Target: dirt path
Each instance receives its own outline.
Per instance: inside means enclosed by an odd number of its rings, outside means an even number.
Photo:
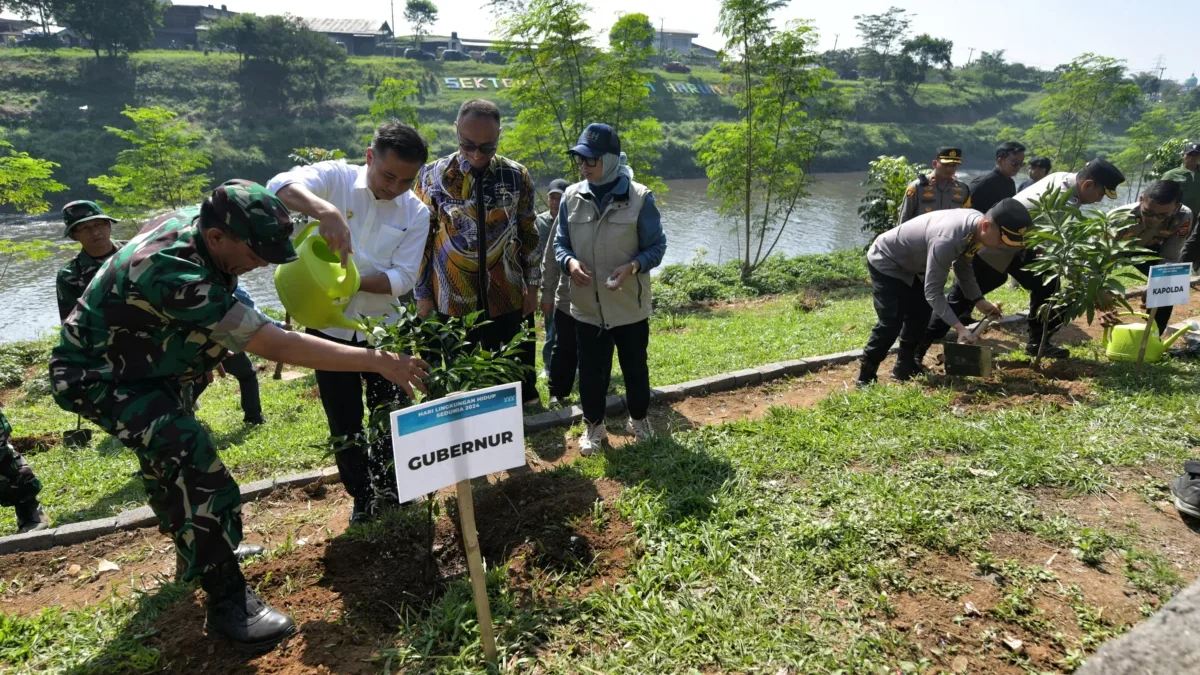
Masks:
[[[421,605],[447,581],[465,574],[451,503],[433,529],[434,567],[426,552],[429,530],[419,509],[392,517],[357,538],[344,537],[352,504],[340,484],[280,493],[244,506],[246,540],[267,547],[268,558],[248,566],[248,576],[268,601],[293,614],[303,631],[278,650],[248,661],[223,644],[197,640],[203,625],[203,605],[196,595],[171,605],[158,617],[151,645],[161,650],[173,673],[354,673],[377,672],[380,665],[366,660],[389,643],[401,613]],[[580,594],[616,583],[637,556],[637,541],[612,505],[623,487],[619,483],[543,473],[576,460],[579,451],[573,433],[559,429],[530,438],[528,468],[478,482],[476,510],[489,567],[505,565],[517,593],[536,594],[542,580],[566,572],[589,570]],[[927,591],[897,595],[891,624],[956,672],[965,662],[971,672],[1017,673],[1021,658],[1040,669],[1059,669],[1063,653],[1045,648],[1046,641],[993,615],[1009,588],[997,574],[985,574],[963,557],[927,556],[912,560],[911,575],[928,583]],[[112,595],[156,588],[174,573],[174,551],[167,537],[151,529],[116,534],[77,546],[0,557],[0,613],[25,616],[51,606],[74,608],[102,603]],[[1081,622],[1066,590],[1078,585],[1090,605],[1102,608],[1109,628],[1139,621],[1147,599],[1130,591],[1115,552],[1098,567],[1083,566],[1068,549],[1057,549],[1029,534],[996,534],[989,548],[998,559],[1051,570],[1054,579],[1032,582],[1033,603],[1042,618],[1074,639],[1099,629]],[[1200,575],[1200,541],[1161,496],[1149,502],[1133,490],[1083,499],[1043,490],[1036,495],[1040,508],[1124,533],[1135,522],[1138,546],[1163,554],[1187,582]],[[859,367],[851,363],[801,377],[654,407],[650,413],[655,427],[664,433],[762,416],[775,406],[804,407],[852,387]],[[936,365],[929,386],[956,390],[956,406],[987,409],[1034,403],[1065,407],[1089,399],[1089,379],[1102,365],[1064,361],[1035,376],[1024,361],[999,362],[996,378],[986,381],[946,379]],[[1022,344],[1023,325],[991,335],[993,345],[1011,349]],[[631,440],[616,419],[610,420],[610,436],[617,447]],[[1129,485],[1165,482],[1165,475],[1130,476]],[[1068,340],[1089,338],[1088,331],[1076,325],[1063,332]],[[879,371],[887,383],[891,358]],[[1200,315],[1200,297],[1194,310],[1176,316]],[[927,363],[932,364],[940,349],[935,347]]]

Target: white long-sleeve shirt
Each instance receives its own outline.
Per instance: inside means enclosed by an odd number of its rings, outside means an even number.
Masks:
[[[377,200],[367,185],[367,166],[348,165],[344,160],[321,162],[279,174],[266,184],[267,189],[275,194],[286,185],[298,183],[342,212],[349,226],[354,252],[351,257],[361,276],[384,273],[390,281],[390,294],[377,294],[360,291],[351,301],[345,315],[350,318],[391,316],[396,298],[411,291],[416,283],[429,229],[429,210],[410,190],[393,200]],[[363,334],[340,328],[325,328],[320,331],[339,340],[364,339]]]

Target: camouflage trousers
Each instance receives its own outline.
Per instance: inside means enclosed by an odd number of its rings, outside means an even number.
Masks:
[[[89,385],[70,387],[53,395],[63,409],[80,414],[99,426],[135,452],[139,460],[143,485],[162,532],[172,534],[178,554],[188,563],[183,580],[193,580],[228,559],[242,539],[241,499],[238,486],[218,456],[211,436],[194,416],[190,389],[170,382],[144,382],[133,384],[102,382]]]
[[[8,443],[12,430],[4,414],[0,411],[0,506],[12,507],[35,499],[41,489],[41,485],[24,458]]]

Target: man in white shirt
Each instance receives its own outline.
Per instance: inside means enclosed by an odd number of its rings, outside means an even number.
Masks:
[[[290,209],[320,222],[319,231],[332,250],[353,261],[362,277],[360,290],[347,307],[346,316],[389,316],[397,297],[410,292],[416,282],[429,229],[429,209],[409,191],[428,156],[428,145],[415,129],[394,121],[379,126],[367,151],[365,166],[350,165],[343,161],[328,161],[297,168],[274,177],[266,186]],[[351,523],[365,522],[373,516],[376,498],[396,499],[394,472],[390,471],[391,448],[368,449],[364,435],[363,385],[365,381],[368,413],[402,398],[403,392],[375,373],[315,372],[322,405],[326,413],[342,482],[355,500]],[[330,328],[307,332],[338,343],[361,346],[366,342],[364,334],[346,329]]]

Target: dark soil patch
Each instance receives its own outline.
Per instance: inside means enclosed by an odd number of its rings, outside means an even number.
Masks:
[[[281,648],[249,660],[223,642],[197,642],[203,623],[203,608],[200,599],[177,603],[160,615],[152,644],[161,649],[173,672],[268,673],[345,673],[378,672],[379,666],[365,660],[390,642],[403,614],[420,611],[439,594],[445,582],[466,575],[466,561],[459,539],[455,500],[448,500],[446,512],[435,522],[431,565],[424,504],[385,517],[382,529],[307,543],[271,560],[248,567],[247,576],[268,602],[292,614],[302,631]],[[481,550],[488,568],[505,565],[518,594],[531,592],[545,576],[575,571],[583,581],[575,594],[586,593],[621,579],[633,558],[632,528],[618,516],[612,503],[622,488],[613,481],[527,472],[475,490],[475,510]]]
[[[14,436],[10,438],[10,443],[17,451],[23,455],[30,455],[45,451],[57,446],[62,442],[62,433],[44,433],[20,437]]]
[[[320,398],[319,388],[315,386],[311,388],[302,392],[300,395],[303,398],[317,400]]]
[[[954,402],[958,406],[979,410],[993,410],[1015,408],[1027,409],[1041,407],[1063,409],[1091,400],[1091,379],[1108,364],[1070,359],[1044,363],[1042,370],[1033,370],[1031,362],[1004,360],[994,362],[993,376],[989,378],[964,378],[931,373],[927,383],[934,389],[948,389],[955,392]]]

